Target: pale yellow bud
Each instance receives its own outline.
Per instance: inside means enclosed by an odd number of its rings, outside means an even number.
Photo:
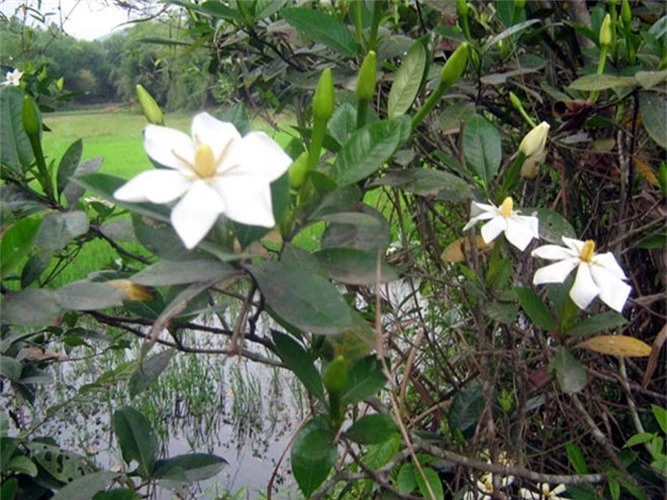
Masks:
[[[551,126],[546,122],[542,122],[531,130],[523,139],[519,147],[519,151],[527,157],[541,154],[544,150],[546,144],[546,140]]]

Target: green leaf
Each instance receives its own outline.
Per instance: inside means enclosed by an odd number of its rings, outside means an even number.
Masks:
[[[22,366],[21,362],[12,357],[4,355],[0,357],[0,374],[5,377],[9,380],[15,382],[19,381],[21,376]]]
[[[383,256],[371,254],[360,250],[347,248],[326,248],[314,253],[318,261],[327,272],[330,279],[346,284],[357,285],[372,285],[376,283],[382,283],[398,279],[398,275],[384,260]]]
[[[386,380],[382,370],[382,365],[375,355],[370,355],[361,359],[354,364],[349,371],[346,383],[341,394],[341,404],[354,404],[374,395],[380,391],[386,384]]]
[[[581,474],[588,474],[589,470],[586,461],[582,452],[580,448],[573,443],[569,442],[566,445],[566,450],[568,458],[574,469],[576,473]]]
[[[417,487],[417,482],[415,476],[418,472],[415,469],[414,465],[410,462],[403,464],[399,470],[397,481],[397,486],[400,492],[404,494],[409,494],[413,492]]]
[[[0,242],[0,255],[3,257],[0,260],[0,275],[6,277],[29,253],[32,247],[42,221],[42,214],[37,214],[19,220],[8,228],[4,230]]]
[[[343,103],[336,108],[328,124],[329,133],[338,143],[342,148],[356,130],[356,109],[351,103]]]
[[[143,478],[147,478],[151,475],[156,456],[158,449],[158,441],[148,420],[143,414],[133,408],[128,406],[124,406],[114,412],[113,417],[113,430],[119,443],[124,461],[129,465],[133,459],[137,461],[139,465],[139,472]]]
[[[383,185],[398,187],[406,191],[417,195],[445,201],[464,201],[475,198],[475,194],[467,182],[451,173],[427,168],[413,168],[401,170],[389,170],[380,178],[372,182],[371,187]]]
[[[357,213],[357,218],[363,215],[363,220],[356,220],[352,224],[348,218],[345,222],[329,224],[321,238],[321,248],[354,248],[374,254],[379,251],[384,251],[389,243],[389,224],[382,214],[374,208],[367,205],[362,205]],[[377,224],[369,224],[369,216],[373,217],[377,222]],[[333,221],[332,215],[330,215],[325,217]]]
[[[629,438],[627,442],[625,443],[624,448],[628,448],[636,445],[646,443],[652,440],[656,436],[654,433],[644,432],[635,434]]]
[[[549,310],[540,297],[530,288],[515,286],[514,291],[517,296],[522,307],[530,319],[540,328],[549,332],[552,332],[556,330],[556,325]]]
[[[143,361],[132,376],[129,382],[129,390],[130,398],[134,398],[138,394],[149,387],[160,375],[167,367],[175,351],[172,349],[168,349],[143,360]]]
[[[311,273],[293,265],[286,265],[280,262],[269,262],[259,265],[253,266],[249,269],[272,311],[287,322],[306,332],[325,335],[340,333],[352,326],[352,318],[349,307],[336,288],[329,281],[322,277]]]
[[[383,442],[392,436],[397,430],[396,425],[392,418],[386,414],[372,414],[363,416],[351,425],[345,432],[346,436],[351,440],[357,443],[366,445],[371,444],[378,444]]]
[[[597,73],[580,77],[571,83],[568,88],[574,90],[584,91],[588,92],[605,90],[613,88],[618,88],[631,87],[635,85],[635,79],[631,77],[625,77],[607,74],[598,75]]]
[[[114,488],[104,492],[99,492],[94,496],[94,500],[141,500],[143,497],[139,495],[136,491],[128,488]]]
[[[444,499],[444,494],[442,482],[435,470],[429,467],[423,467],[423,472],[427,482],[425,482],[421,474],[416,470],[414,475],[420,492],[426,499],[439,500]],[[433,495],[430,495],[432,491]]]
[[[190,453],[156,461],[153,470],[152,477],[158,479],[174,479],[180,481],[183,477],[187,483],[209,479],[219,473],[228,462],[223,458],[212,454],[194,453]]]
[[[423,79],[427,61],[427,55],[425,47],[421,42],[417,41],[412,45],[396,73],[389,94],[387,104],[387,112],[389,118],[394,118],[405,114],[410,108],[420,90]]]
[[[449,427],[453,435],[461,433],[467,436],[473,433],[479,419],[486,403],[479,383],[474,383],[456,394],[452,402],[448,417]]]
[[[337,455],[337,450],[334,444],[335,434],[324,417],[317,417],[307,422],[296,434],[291,451],[291,462],[293,474],[303,494],[308,498],[322,483],[328,475],[335,462]]]
[[[398,452],[400,448],[401,441],[401,437],[400,433],[396,432],[380,444],[367,446],[367,453],[362,457],[362,461],[369,467],[376,470],[389,463]]]
[[[18,488],[18,477],[9,477],[0,484],[0,497],[4,500],[15,500],[16,492]]]
[[[60,315],[62,311],[57,295],[52,291],[41,289],[29,288],[16,293],[9,293],[5,295],[0,307],[2,311],[2,323],[26,326],[42,326],[47,325],[53,321]]]
[[[307,38],[316,42],[321,43],[347,57],[355,56],[357,49],[356,42],[352,34],[346,25],[331,16],[319,11],[308,8],[289,8],[281,10],[281,13],[285,21],[299,31]]]
[[[37,251],[29,257],[21,273],[21,288],[26,288],[41,276],[44,271],[48,268],[53,254],[49,251]]]
[[[639,71],[635,73],[634,77],[638,84],[644,89],[648,89],[654,87],[659,84],[664,82],[667,78],[667,70],[663,70],[659,71]]]
[[[567,219],[557,212],[544,208],[533,209],[524,207],[521,211],[525,215],[535,214],[538,218],[539,222],[539,234],[541,238],[550,243],[557,244],[562,244],[562,236],[570,238],[577,238],[577,234]]]
[[[4,470],[25,474],[31,477],[37,477],[38,473],[38,469],[31,459],[22,455],[18,455],[11,458],[8,462]]]
[[[481,179],[484,185],[488,187],[498,171],[502,158],[501,140],[497,130],[490,122],[480,115],[474,115],[466,121],[463,134],[463,144],[465,157],[468,165]]]
[[[652,403],[651,407],[653,414],[661,429],[664,434],[667,434],[667,409],[656,405]]]
[[[667,129],[667,99],[659,94],[652,92],[640,92],[639,97],[639,109],[643,124],[650,137],[663,149],[667,149],[667,135],[665,132]]]
[[[276,350],[281,359],[302,383],[311,394],[323,402],[325,401],[325,396],[320,375],[306,351],[294,340],[290,337],[272,329],[272,335]]]
[[[96,468],[85,457],[60,448],[56,446],[42,442],[34,441],[26,445],[32,458],[52,476],[57,480],[66,483],[70,483],[80,477],[91,473],[96,472]]]
[[[0,164],[4,165],[17,172],[27,169],[33,160],[34,156],[30,142],[23,128],[22,119],[22,113],[24,93],[20,88],[12,86],[1,86],[0,91]]]
[[[587,384],[587,377],[585,369],[578,360],[571,355],[565,348],[560,348],[549,365],[549,370],[551,373],[555,372],[561,390],[566,393],[576,393],[581,391]]]
[[[195,259],[205,258],[205,254],[201,251],[197,249],[189,250],[185,247],[182,241],[173,228],[170,223],[158,219],[154,219],[134,213],[132,216],[132,221],[135,234],[140,243],[147,249],[160,258],[175,262],[182,262]]]
[[[146,286],[160,286],[186,284],[202,281],[206,281],[214,279],[223,279],[228,276],[237,272],[233,267],[216,259],[205,259],[207,258],[185,261],[172,261],[162,260],[144,269],[130,278],[135,283]]]
[[[526,29],[532,25],[540,22],[540,19],[531,19],[514,25],[506,29],[486,42],[485,45],[486,51],[495,44],[500,41],[506,38],[511,37],[516,34]],[[511,2],[514,0],[510,0],[510,4]]]
[[[7,464],[12,457],[19,443],[19,440],[14,438],[4,436],[0,438],[0,468],[3,472],[7,470]],[[5,358],[3,355],[2,359],[2,363],[4,363],[6,359],[13,359],[11,358]],[[0,370],[2,370],[4,376],[4,367],[0,365]]]
[[[201,10],[215,18],[219,18],[231,21],[242,22],[243,20],[241,13],[227,6],[220,1],[216,0],[211,0],[204,2],[201,6]],[[193,5],[188,2],[188,6]]]
[[[340,151],[331,171],[331,178],[340,186],[345,186],[361,181],[382,167],[399,147],[403,145],[409,136],[411,129],[411,121],[406,115],[402,117],[374,122],[360,129],[352,135]]]
[[[79,139],[71,144],[62,157],[59,164],[57,172],[57,189],[58,195],[62,194],[71,177],[73,176],[78,166],[81,159],[83,148],[83,143],[81,139]]]
[[[220,121],[224,121],[232,123],[243,137],[252,131],[252,127],[250,121],[246,108],[242,102],[238,102],[228,107],[218,117]]]
[[[81,311],[101,309],[109,307],[120,306],[123,302],[123,294],[115,288],[107,284],[85,281],[77,281],[69,284],[57,290],[56,292],[60,306],[64,309]]]
[[[190,43],[168,37],[164,36],[148,36],[146,37],[142,37],[137,40],[139,43],[154,44],[158,45],[175,46],[190,46]]]
[[[65,185],[63,189],[62,194],[68,202],[69,207],[74,207],[85,192],[85,189],[77,182],[75,178],[81,176],[96,173],[102,165],[103,157],[98,157],[83,161],[79,164],[69,180]]]
[[[563,333],[564,333],[570,336],[585,336],[594,334],[606,330],[613,330],[627,323],[627,320],[620,314],[612,311],[608,311],[584,319],[573,326]]]
[[[53,212],[45,215],[35,239],[35,245],[42,249],[55,252],[61,250],[71,241],[77,237],[87,233],[89,226],[88,218],[85,212],[81,211],[74,211],[72,212]]]
[[[105,470],[82,476],[76,479],[63,488],[59,490],[53,498],[53,500],[92,500],[97,492],[102,491],[106,488],[108,484],[116,478],[119,474]]]

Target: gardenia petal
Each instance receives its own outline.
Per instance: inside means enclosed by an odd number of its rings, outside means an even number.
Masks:
[[[215,158],[224,160],[221,164],[228,164],[227,158],[228,152],[224,159],[220,158],[225,148],[231,144],[241,140],[241,136],[233,124],[220,121],[208,113],[203,112],[196,115],[193,119],[191,127],[192,139],[196,144],[206,144],[211,147]]]
[[[495,213],[489,212],[483,212],[471,218],[465,226],[464,225],[463,231],[466,231],[475,225],[479,221],[492,219],[497,216]]]
[[[561,260],[570,258],[574,258],[578,260],[580,254],[570,249],[556,245],[544,245],[538,248],[537,248],[531,252],[531,255],[537,257],[548,260]]]
[[[139,202],[168,203],[182,196],[186,191],[192,182],[175,170],[157,169],[142,172],[114,192],[114,197],[120,201]]]
[[[505,236],[509,242],[517,248],[522,251],[528,246],[533,239],[539,237],[538,228],[538,220],[536,217],[524,216],[515,216],[507,219],[507,227],[505,231]]]
[[[177,233],[188,249],[192,249],[204,238],[219,216],[226,208],[222,199],[216,191],[207,183],[203,181],[196,181],[171,212],[171,221]]]
[[[229,171],[229,176],[246,175],[252,175],[258,181],[272,182],[282,176],[292,163],[291,159],[276,142],[263,132],[250,132],[239,141],[232,143],[226,155],[225,164],[239,166]]]
[[[593,259],[593,264],[596,266],[602,267],[615,276],[618,280],[626,280],[627,277],[623,270],[619,265],[614,255],[610,251],[605,253],[596,255]]]
[[[243,224],[267,227],[275,227],[275,221],[273,213],[270,184],[266,183],[261,183],[249,176],[226,176],[222,178],[216,178],[213,182],[214,187],[221,197],[225,205],[225,215],[230,219]]]
[[[586,263],[581,263],[578,268],[574,283],[569,293],[569,296],[578,307],[583,310],[587,308],[594,299],[599,295],[600,291],[593,278],[591,273],[590,266]]]
[[[572,270],[579,264],[579,258],[568,258],[541,268],[536,271],[533,278],[533,283],[536,285],[550,283],[563,283]]]
[[[565,236],[560,237],[564,243],[575,255],[579,256],[583,249],[585,242],[583,241],[565,237]]]
[[[148,125],[144,132],[144,147],[148,155],[156,162],[166,167],[178,170],[185,174],[194,175],[192,168],[194,162],[195,148],[193,143],[188,135],[175,129],[154,125]]]
[[[483,227],[482,225],[481,234],[484,242],[488,244],[496,239],[498,235],[499,235],[507,229],[508,223],[506,218],[502,216],[497,216],[488,221]]]
[[[610,272],[607,268],[594,263],[590,267],[592,277],[599,289],[600,299],[610,307],[616,311],[621,312],[626,301],[632,289],[631,287],[619,279],[614,272]]]

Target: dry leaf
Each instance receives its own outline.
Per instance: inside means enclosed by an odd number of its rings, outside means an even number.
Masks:
[[[617,335],[603,335],[595,337],[589,339],[576,345],[577,348],[584,348],[598,353],[623,357],[648,357],[651,352],[651,347],[642,341],[633,337]]]
[[[643,388],[646,388],[652,377],[656,367],[661,349],[667,339],[667,324],[665,324],[658,335],[656,337],[653,343],[651,353],[647,365],[642,384]]]
[[[38,347],[31,347],[22,349],[17,359],[25,360],[30,361],[39,361],[50,360],[65,361],[69,359],[67,355],[48,350],[44,350]]]
[[[649,165],[640,158],[634,157],[633,164],[637,172],[641,175],[651,184],[656,187],[659,187],[659,182],[657,177]]]
[[[467,253],[470,251],[470,241],[468,237],[464,237],[456,240],[445,248],[441,255],[441,259],[446,262],[461,262],[465,260],[464,252]],[[476,236],[476,245],[479,250],[490,249],[494,243],[486,244],[481,236]]]

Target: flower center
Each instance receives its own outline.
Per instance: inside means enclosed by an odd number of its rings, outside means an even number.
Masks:
[[[511,197],[506,197],[501,206],[500,207],[500,213],[505,217],[509,217],[512,215],[513,211],[513,201]]]
[[[212,148],[206,144],[201,144],[196,147],[193,169],[199,177],[205,179],[213,177],[216,171],[217,163]]]
[[[585,262],[591,262],[591,261],[595,254],[595,242],[592,240],[586,240],[580,254],[580,259]]]

